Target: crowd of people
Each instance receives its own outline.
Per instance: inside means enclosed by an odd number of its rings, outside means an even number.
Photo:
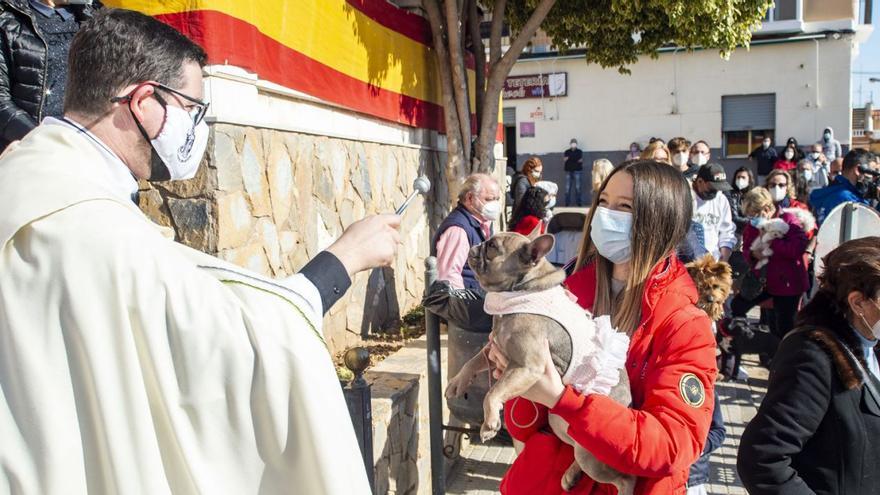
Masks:
[[[633,338],[629,358],[633,408],[624,408],[598,397],[581,397],[551,376],[504,409],[510,434],[526,446],[502,482],[502,494],[547,492],[571,461],[571,449],[543,432],[550,412],[568,421],[572,437],[595,452],[602,452],[612,468],[642,476],[637,493],[672,493],[686,485],[690,494],[706,493],[709,454],[721,445],[726,433],[714,386],[716,379],[742,380],[748,377],[737,360],[727,360],[721,344],[737,337],[725,332],[735,321],[748,321],[747,314],[758,305],[769,333],[758,351],[771,372],[768,395],[742,440],[739,472],[750,494],[809,488],[819,493],[827,486],[847,486],[829,493],[869,493],[873,485],[862,478],[880,467],[862,454],[869,443],[864,435],[880,426],[880,394],[867,412],[852,404],[862,391],[880,387],[880,370],[874,348],[880,335],[880,267],[880,239],[854,241],[841,246],[826,259],[826,272],[813,289],[816,234],[821,221],[838,205],[850,201],[876,206],[877,156],[856,148],[845,155],[829,127],[818,142],[803,149],[792,137],[780,151],[769,138],[748,155],[754,164],[738,168],[731,177],[713,158],[706,140],[654,139],[643,149],[633,142],[626,161],[616,167],[607,159],[595,160],[591,169],[593,196],[580,251],[566,285],[586,310],[607,315]],[[545,233],[556,197],[544,186],[542,161],[532,156],[513,180],[508,230],[532,237]],[[725,303],[726,315],[716,324],[692,312],[697,296],[684,265],[707,255],[731,264],[736,280],[732,297]],[[568,204],[578,204],[582,154],[573,139],[566,163]],[[583,481],[576,493],[604,493],[590,480]],[[847,441],[830,446],[836,427],[843,427]],[[471,209],[475,225],[487,219],[476,206]],[[682,391],[684,376],[693,376],[688,393]],[[797,423],[801,412],[811,419],[807,425]],[[856,280],[846,278],[853,271],[861,272]],[[830,469],[843,458],[847,465]],[[761,332],[757,322],[748,323]]]

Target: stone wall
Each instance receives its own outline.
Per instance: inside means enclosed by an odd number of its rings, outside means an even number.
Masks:
[[[443,170],[440,153],[412,147],[383,145],[297,133],[224,124],[213,124],[206,157],[194,180],[141,185],[140,206],[155,222],[174,228],[179,242],[271,277],[283,277],[294,273],[341,234],[345,227],[369,214],[393,212],[411,190],[413,181],[421,173],[426,173],[436,186],[427,205],[417,198],[405,214],[401,231],[403,243],[393,267],[357,275],[347,296],[331,310],[325,321],[325,334],[333,352],[343,350],[360,336],[392,328],[404,313],[419,303],[424,289],[424,258],[429,254],[430,232],[448,210],[448,192],[434,171]]]
[[[427,375],[426,339],[423,337],[408,344],[397,352],[366,372],[365,378],[371,385],[372,401],[375,495],[427,495],[431,493],[431,471],[429,417]],[[462,439],[447,434],[444,445],[452,444],[453,454],[451,458],[444,458],[445,474],[448,475],[456,462]],[[441,390],[445,390],[448,366],[447,337],[442,333],[441,340],[440,366],[442,370]],[[449,418],[450,414],[444,398],[443,403],[443,417]]]

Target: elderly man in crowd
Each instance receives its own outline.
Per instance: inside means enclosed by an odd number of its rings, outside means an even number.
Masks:
[[[487,174],[473,174],[464,181],[459,194],[457,206],[440,225],[435,236],[434,251],[438,265],[438,280],[448,281],[452,287],[459,289],[480,289],[479,284],[467,263],[467,259],[470,248],[483,242],[493,235],[493,223],[499,219],[501,212],[500,191],[497,181]]]

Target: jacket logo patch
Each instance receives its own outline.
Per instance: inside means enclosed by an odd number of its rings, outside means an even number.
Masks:
[[[689,373],[682,375],[679,386],[681,396],[686,403],[691,406],[697,408],[701,407],[705,401],[705,390],[703,385],[696,375]]]

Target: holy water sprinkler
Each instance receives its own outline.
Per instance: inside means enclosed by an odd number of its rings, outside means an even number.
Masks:
[[[426,176],[422,175],[415,180],[413,184],[413,192],[409,195],[401,206],[395,212],[396,215],[402,215],[403,213],[415,197],[419,194],[425,195],[431,190],[431,184],[429,180]]]

